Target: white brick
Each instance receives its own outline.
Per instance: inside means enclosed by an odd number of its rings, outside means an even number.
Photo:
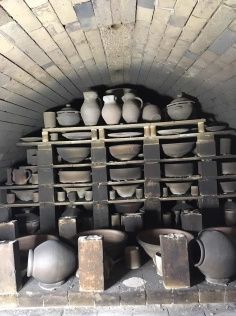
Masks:
[[[91,0],[93,4],[93,8],[97,22],[98,27],[107,26],[111,26],[112,24],[111,5],[110,0]]]
[[[180,37],[182,40],[190,42],[194,41],[197,36],[200,32],[202,28],[203,28],[207,21],[206,19],[202,19],[191,15],[187,23],[184,27],[182,33]]]
[[[54,9],[62,24],[64,25],[77,21],[77,17],[73,8],[72,4],[70,0],[50,0],[50,2]]]
[[[193,11],[192,15],[196,17],[208,19],[210,18],[212,14],[217,8],[222,1],[223,0],[213,0],[215,1],[209,0],[198,0],[198,2],[194,10]]]

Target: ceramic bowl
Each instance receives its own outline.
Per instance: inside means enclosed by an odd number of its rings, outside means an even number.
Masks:
[[[139,167],[133,167],[129,168],[123,167],[124,168],[110,169],[110,176],[111,180],[115,180],[116,181],[140,179],[141,177],[141,168]]]
[[[168,163],[164,164],[164,173],[165,177],[185,177],[192,176],[194,171],[193,168],[193,163],[191,162],[187,162],[185,163]]]
[[[231,193],[236,192],[236,181],[229,181],[225,182],[220,182],[220,185],[222,189],[223,193]]]
[[[188,241],[188,242],[192,240],[194,238],[193,235],[187,232],[181,230],[173,229],[165,228],[167,229],[161,228],[160,229],[156,228],[158,229],[153,229],[145,230],[139,233],[136,238],[139,244],[152,259],[155,258],[156,252],[161,253],[160,240],[160,235],[164,235],[172,233],[185,235]]]
[[[109,147],[110,154],[115,158],[119,160],[124,161],[130,160],[137,156],[141,149],[141,145],[139,144],[124,144],[120,145],[114,145]]]
[[[166,185],[170,190],[173,195],[182,195],[186,194],[188,190],[189,190],[192,183],[193,182],[170,182],[172,183],[166,182]]]
[[[79,236],[98,235],[103,236],[104,248],[104,249],[109,256],[113,259],[117,259],[117,258],[121,257],[122,254],[124,250],[125,246],[127,242],[127,234],[121,231],[112,229],[97,229],[93,230],[90,230],[79,233],[76,237],[77,240]]]
[[[71,163],[77,163],[82,161],[89,156],[90,152],[90,148],[88,147],[57,147],[57,152],[60,157],[64,160]]]
[[[195,144],[195,142],[185,142],[181,143],[174,143],[162,144],[162,149],[165,155],[170,157],[177,158],[182,157],[190,152],[193,148]]]
[[[222,168],[222,174],[225,175],[235,175],[236,173],[236,162],[222,162],[221,166]]]
[[[121,213],[135,213],[140,210],[140,207],[141,209],[143,203],[141,202],[130,202],[126,203],[120,203],[114,204],[114,205],[116,212]]]
[[[32,201],[33,197],[33,193],[38,191],[38,189],[34,189],[36,190],[11,190],[11,192],[13,192],[19,200],[27,202],[28,201]]]
[[[86,183],[91,181],[91,171],[85,170],[80,171],[70,170],[60,170],[58,173],[59,177],[59,181],[62,183]]]
[[[130,185],[120,185],[112,186],[112,189],[116,191],[119,196],[124,198],[128,198],[133,196],[137,187],[140,185],[138,184],[134,184]]]
[[[74,188],[76,187],[72,188],[74,187],[68,188],[64,188],[64,189],[67,193],[67,197],[68,195],[69,192],[73,192],[73,191],[77,192],[79,198],[82,199],[84,198],[85,194],[86,191],[92,188],[89,186],[85,186],[87,187],[82,187]]]
[[[73,140],[77,140],[90,139],[91,137],[91,132],[86,131],[84,132],[67,132],[62,134],[62,136],[66,138],[66,139]]]

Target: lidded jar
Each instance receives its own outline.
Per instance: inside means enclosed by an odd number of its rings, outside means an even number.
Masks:
[[[79,121],[80,123],[80,118],[79,111],[72,108],[70,104],[66,104],[66,106],[59,111],[57,111],[57,120],[60,126],[71,126],[78,125]]]

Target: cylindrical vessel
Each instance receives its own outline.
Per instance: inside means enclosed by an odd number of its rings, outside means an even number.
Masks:
[[[191,195],[194,196],[198,196],[199,193],[198,186],[191,186]]]
[[[54,112],[44,112],[43,115],[44,120],[44,124],[45,128],[51,128],[56,127],[56,113]]]
[[[33,184],[38,184],[38,173],[33,173],[31,177],[30,182]]]
[[[12,204],[15,203],[15,194],[13,193],[7,193],[6,198],[8,204]]]
[[[111,226],[114,227],[120,227],[121,225],[121,221],[120,214],[116,213],[114,214],[112,214],[111,217]]]
[[[126,267],[129,269],[136,269],[140,268],[141,264],[141,260],[140,251],[139,247],[133,246],[129,246],[125,248],[125,257]]]
[[[168,195],[168,188],[167,187],[163,187],[163,189],[162,193],[163,197],[167,197]]]
[[[67,194],[68,200],[71,202],[75,202],[77,198],[77,192],[75,191],[69,191]]]
[[[58,133],[51,133],[50,136],[50,140],[53,141],[57,141],[58,139]]]
[[[33,195],[32,199],[34,203],[38,203],[39,201],[39,192],[33,192],[33,194],[31,195]]]
[[[85,200],[88,201],[92,201],[93,197],[93,191],[85,191]]]
[[[220,154],[223,155],[231,154],[231,138],[220,138]]]
[[[136,192],[136,198],[138,199],[142,199],[143,197],[143,189],[141,188],[137,188],[135,192]]]
[[[116,196],[116,194],[115,190],[110,190],[109,193],[109,199],[111,200],[115,200]]]
[[[61,192],[57,192],[57,199],[60,203],[61,202],[65,201],[66,198],[65,191],[59,191]]]

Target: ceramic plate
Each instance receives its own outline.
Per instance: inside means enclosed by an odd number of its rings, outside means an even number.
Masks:
[[[220,131],[225,129],[226,127],[226,125],[222,125],[224,124],[220,125],[215,125],[207,126],[205,127],[207,131],[212,132]]]
[[[159,133],[157,134],[164,135],[175,135],[185,133],[189,131],[189,128],[180,128],[176,129],[165,129],[156,131]]]
[[[91,137],[91,132],[68,132],[61,135],[66,138],[71,140],[75,140],[90,139]]]
[[[21,141],[26,142],[37,142],[42,141],[42,138],[40,137],[24,137],[20,138]]]
[[[114,133],[109,133],[108,136],[114,138],[120,138],[131,137],[142,136],[142,132],[112,132]]]

